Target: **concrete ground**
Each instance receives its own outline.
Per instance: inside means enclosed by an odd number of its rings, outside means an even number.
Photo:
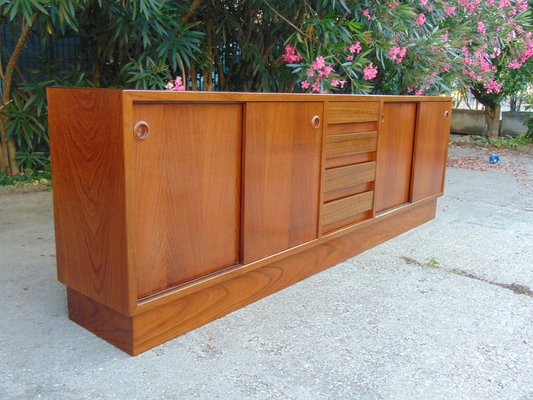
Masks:
[[[448,168],[446,195],[440,199],[437,219],[291,287],[134,358],[130,357],[67,319],[65,289],[56,281],[51,200],[51,193],[0,195],[0,399],[225,399],[533,399],[533,155],[500,154],[502,162],[494,167],[486,164],[487,150],[451,147],[450,165],[461,166]]]

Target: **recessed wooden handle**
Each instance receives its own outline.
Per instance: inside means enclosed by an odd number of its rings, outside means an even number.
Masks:
[[[444,118],[447,119],[449,115],[449,111],[447,109],[444,113]]]
[[[134,129],[134,135],[137,140],[141,141],[146,140],[149,134],[149,128],[148,124],[144,121],[139,121],[135,124]]]
[[[383,123],[385,118],[383,113],[382,115],[381,113],[381,118],[380,122]]]
[[[320,127],[320,117],[318,115],[314,115],[312,118],[311,122],[313,127],[314,128],[316,129]]]

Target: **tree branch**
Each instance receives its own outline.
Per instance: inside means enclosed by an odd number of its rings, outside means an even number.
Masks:
[[[263,0],[266,5],[280,18],[300,33],[305,37],[307,37],[307,34],[304,32],[293,23],[276,10],[267,0]]]
[[[182,18],[182,24],[185,25],[194,14],[199,6],[201,5],[202,1],[203,0],[193,0],[193,1],[189,7],[189,8],[187,12]]]

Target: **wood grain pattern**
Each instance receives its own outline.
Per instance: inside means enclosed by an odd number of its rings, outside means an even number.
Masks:
[[[246,119],[244,203],[243,243],[244,255],[244,262],[248,263],[316,238],[318,234],[319,190],[322,127],[314,130],[310,121],[315,114],[323,119],[323,103],[253,103],[246,106]]]
[[[323,226],[323,232],[327,235],[351,226],[357,226],[357,224],[368,221],[373,217],[372,210],[370,210],[361,213],[349,216],[343,219],[337,220]]]
[[[67,287],[67,295],[69,319],[87,329],[122,350],[130,354],[134,355],[133,331],[134,333],[133,318],[122,314],[102,304]]]
[[[132,184],[133,209],[137,211],[132,215],[133,239],[132,243],[133,263],[137,278],[138,299],[230,266],[240,262],[240,211],[242,116],[242,106],[237,104],[157,104],[143,103],[134,105],[132,127],[139,120],[147,121],[150,129],[149,137],[140,143],[132,137],[134,180]]]
[[[421,102],[418,115],[415,144],[411,201],[416,201],[437,194],[442,194],[444,189],[444,182],[450,130],[451,116],[451,106],[449,102],[437,102],[433,103],[425,102]],[[449,117],[444,117],[447,111]]]
[[[449,98],[431,98],[329,95],[218,93],[181,93],[92,89],[49,89],[49,101],[58,276],[67,286],[69,318],[131,354],[137,354],[270,294],[433,218],[442,185],[446,155],[442,153],[443,135],[435,132],[439,125],[450,126],[439,121],[442,104],[450,105]],[[397,116],[392,131],[409,127],[414,101],[425,100],[417,124],[421,142],[416,144],[411,201],[374,217],[373,189],[378,189],[381,158],[376,160],[377,118],[366,122],[376,105],[380,114],[382,102],[398,101],[386,115]],[[148,122],[149,134],[145,140],[135,140],[132,128],[140,118]],[[333,113],[350,121],[332,124],[323,107],[333,102]],[[323,120],[320,129],[310,127],[313,114]],[[389,153],[389,171],[397,168]],[[399,150],[390,142],[386,147],[392,152]],[[428,160],[436,156],[440,167]],[[364,110],[354,118],[353,109]],[[430,192],[418,190],[425,185]]]
[[[80,89],[76,91],[48,88],[48,103],[51,157],[55,231],[58,279],[67,286],[123,313],[129,313],[128,264],[125,236],[125,207],[122,122],[120,110],[122,106],[122,92],[117,90],[97,91]]]
[[[377,143],[377,133],[358,133],[354,134],[330,135],[326,136],[326,146],[325,150],[326,154],[326,158],[330,158],[344,156],[352,154],[366,153],[376,151]]]
[[[125,90],[123,95],[131,101],[154,102],[152,101],[165,102],[260,102],[329,102],[372,103],[381,101],[394,102],[432,101],[451,101],[451,97],[435,96],[391,96],[367,95],[363,96],[359,95],[333,94],[313,94],[311,97],[309,94],[281,93],[257,93],[227,92],[175,91],[133,90]],[[106,89],[91,89],[97,91],[102,91]]]
[[[326,169],[337,168],[335,167],[345,166],[353,164],[369,162],[376,160],[376,152],[370,152],[355,154],[349,154],[349,155],[325,159],[324,165]]]
[[[322,222],[324,225],[328,225],[338,221],[343,220],[372,209],[374,193],[371,191],[362,193],[326,203],[323,208],[323,217]]]
[[[416,117],[416,103],[385,103],[383,107],[384,119],[380,127],[378,143],[377,166],[375,189],[375,212],[381,212],[409,201],[411,176],[415,121]]]
[[[359,122],[353,123],[331,124],[327,124],[327,134],[330,135],[353,133],[377,132],[378,128],[378,124],[376,120],[371,122]]]
[[[291,285],[376,245],[432,219],[435,215],[436,201],[431,200],[401,209],[377,219],[375,223],[366,225],[348,234],[326,241],[319,245],[242,275],[238,277],[196,292],[188,296],[163,305],[155,309],[134,316],[134,354],[138,354],[166,341],[178,336]]]
[[[375,172],[376,162],[366,162],[368,163],[357,164],[343,167],[328,169],[325,172],[325,184],[324,182],[325,201],[329,201],[352,194],[356,194],[359,188],[368,186],[364,184],[374,181],[375,177]]]
[[[376,121],[378,120],[379,106],[379,102],[360,102],[332,101],[328,103],[328,124],[348,123],[357,122]]]

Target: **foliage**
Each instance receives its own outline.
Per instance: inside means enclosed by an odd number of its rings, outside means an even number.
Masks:
[[[277,0],[190,0],[186,1],[126,0],[0,0],[0,24],[8,23],[19,46],[11,52],[3,45],[0,51],[0,74],[4,84],[0,128],[2,135],[0,154],[9,154],[10,171],[47,165],[47,115],[45,89],[49,85],[163,89],[172,77],[182,76],[184,89],[289,92],[293,91],[398,94],[434,94],[449,93],[453,84],[469,88],[484,105],[496,105],[504,97],[531,84],[533,45],[530,14],[526,0],[403,0],[358,1],[320,0],[285,1]],[[78,59],[66,70],[60,70],[53,60],[30,76],[23,76],[14,68],[30,32],[41,37],[45,48],[52,40],[75,34],[80,40]],[[0,156],[0,170],[6,165]]]
[[[327,81],[345,79],[350,83],[345,88],[333,84],[333,89],[354,92],[368,92],[392,94],[436,94],[449,92],[452,81],[470,88],[483,104],[499,104],[502,98],[513,92],[524,88],[532,79],[530,58],[533,54],[533,36],[530,30],[531,17],[526,0],[481,2],[473,0],[442,1],[414,0],[401,2],[392,0],[383,2],[359,1],[347,6],[345,2],[332,2],[335,23],[329,27],[328,35],[335,40],[323,47],[309,45],[326,38],[321,29],[313,29],[330,21],[331,15],[315,17],[321,13],[311,10],[303,23],[306,35],[300,38],[296,34],[288,38],[294,53],[303,60],[298,63],[288,63],[302,83],[307,80],[307,73],[319,56],[330,60],[334,71],[328,71],[328,76],[322,75],[322,91],[332,89]],[[356,58],[349,60],[338,56],[339,50],[346,52],[358,40],[371,51],[364,53],[366,65]],[[378,73],[370,75],[363,72],[371,65],[379,68]],[[317,91],[305,83],[300,85],[304,90]],[[352,26],[357,28],[347,32],[347,28]],[[360,86],[366,80],[366,86]]]
[[[527,132],[526,137],[527,137],[533,140],[533,113],[531,113],[526,120],[525,123],[528,129]]]
[[[485,136],[472,135],[471,138],[474,143],[485,145],[489,145],[498,148],[502,148],[515,149],[520,146],[524,146],[533,144],[533,138],[529,135],[521,135],[516,137],[508,136],[501,137],[495,138],[488,138]]]
[[[10,176],[5,173],[0,171],[0,186],[13,186],[17,187],[22,186],[29,184],[51,186],[51,175],[50,171],[41,171],[43,170],[34,171],[30,169],[26,169],[25,173],[18,174],[14,176]]]

